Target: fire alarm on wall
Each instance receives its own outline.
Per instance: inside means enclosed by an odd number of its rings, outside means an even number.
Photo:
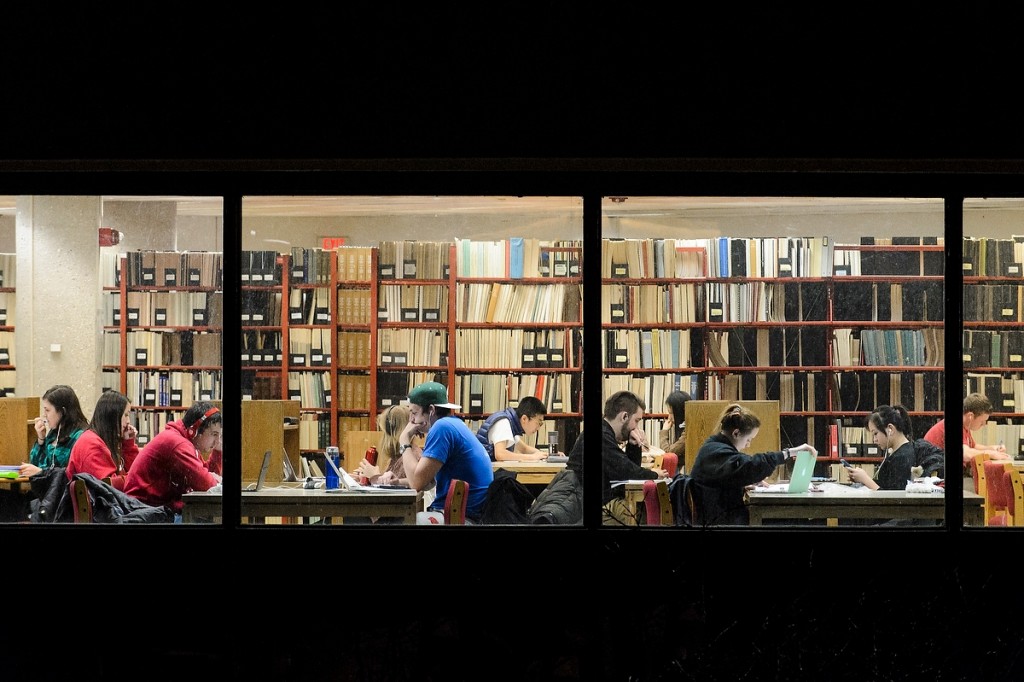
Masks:
[[[103,247],[116,245],[123,239],[124,235],[123,233],[112,228],[102,227],[99,230],[99,246]]]

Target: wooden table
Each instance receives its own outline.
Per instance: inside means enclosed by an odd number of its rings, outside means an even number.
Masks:
[[[945,495],[941,493],[908,493],[904,491],[872,490],[833,483],[819,484],[823,492],[787,493],[772,493],[753,490],[747,492],[745,497],[750,517],[750,525],[762,525],[763,519],[945,519]],[[963,515],[965,526],[984,526],[983,497],[965,489],[963,493]]]
[[[5,478],[0,478],[0,490],[8,490],[14,492],[27,493],[30,489],[30,481],[28,477],[20,477],[15,479]]]
[[[399,517],[407,524],[416,524],[416,514],[422,506],[422,493],[411,490],[378,490],[363,492],[346,491],[334,493],[325,492],[322,488],[304,489],[295,484],[283,484],[256,492],[243,492],[241,500],[242,517],[252,523],[263,523],[267,517],[303,518],[316,517],[327,519],[350,517]],[[222,517],[222,493],[192,492],[182,496],[184,504],[182,518],[184,523],[195,522],[201,519],[218,519]]]
[[[545,485],[551,482],[555,475],[566,467],[566,463],[550,463],[546,461],[527,461],[505,460],[492,462],[493,470],[503,469],[516,473],[518,482],[525,484],[540,484]]]

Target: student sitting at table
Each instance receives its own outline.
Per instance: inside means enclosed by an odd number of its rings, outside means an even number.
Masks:
[[[549,454],[526,443],[523,437],[537,433],[543,425],[547,411],[543,402],[532,396],[525,396],[520,399],[517,407],[504,409],[494,413],[485,420],[475,434],[487,451],[491,461],[519,460],[524,461],[541,461]]]
[[[131,412],[129,400],[125,395],[113,390],[107,390],[102,393],[95,406],[88,430],[79,437],[71,451],[65,472],[69,482],[75,474],[88,473],[101,480],[107,480],[116,490],[124,490],[127,474],[139,452],[135,439],[137,431],[130,421]]]
[[[867,429],[872,440],[883,452],[883,461],[877,466],[874,479],[862,467],[848,467],[847,471],[851,480],[871,490],[905,490],[908,483],[913,478],[912,469],[916,462],[916,456],[912,440],[912,427],[907,410],[901,405],[880,405],[867,418]]]
[[[802,450],[817,454],[814,447],[806,443],[792,448],[749,455],[743,453],[760,431],[760,420],[754,413],[738,404],[729,404],[721,415],[717,432],[709,436],[699,449],[690,476],[700,484],[702,511],[706,525],[749,525],[749,516],[744,499],[745,488],[763,480],[790,457]]]
[[[987,454],[991,459],[1006,460],[1010,458],[1003,444],[991,445],[977,443],[971,433],[981,428],[987,423],[993,411],[993,406],[991,402],[985,395],[978,393],[969,393],[963,401],[962,436],[963,447],[962,452],[963,466],[966,474],[970,469],[971,460],[979,454]],[[944,450],[945,446],[945,420],[941,419],[924,434],[925,440]]]
[[[685,404],[692,398],[689,394],[683,391],[676,390],[671,392],[665,400],[665,404],[668,409],[668,416],[659,435],[661,451],[677,454],[679,462],[683,462],[685,454]]]
[[[124,492],[150,505],[170,507],[175,514],[175,521],[179,521],[183,505],[182,494],[193,491],[205,491],[221,482],[221,477],[209,471],[200,454],[220,447],[222,436],[222,413],[209,401],[197,401],[187,410],[180,421],[172,421],[144,447],[129,471]]]
[[[452,480],[465,480],[469,488],[466,512],[467,522],[478,522],[493,475],[492,465],[483,446],[464,422],[451,412],[461,406],[449,401],[446,387],[437,382],[430,381],[418,385],[409,392],[409,422],[399,437],[404,469],[411,488],[417,491],[435,487],[435,498],[426,511],[417,513],[417,524],[444,523],[443,512],[449,485]],[[421,449],[413,440],[421,433],[426,437]]]
[[[664,469],[642,467],[641,462],[643,449],[648,446],[646,435],[640,425],[646,408],[644,401],[630,391],[617,391],[606,400],[603,413],[601,455],[602,459],[603,515],[602,524],[607,525],[639,525],[644,519],[637,518],[638,510],[632,509],[624,502],[625,490],[623,486],[612,486],[613,481],[652,479],[668,477]],[[638,511],[642,518],[643,507]]]
[[[38,438],[30,452],[28,462],[22,462],[19,468],[19,476],[30,477],[52,467],[66,467],[73,447],[76,441],[90,425],[82,410],[78,396],[69,385],[55,385],[45,391],[41,398],[41,406],[42,416],[35,419],[33,424]]]

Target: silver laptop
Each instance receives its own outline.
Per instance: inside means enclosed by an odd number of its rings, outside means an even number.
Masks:
[[[290,459],[286,449],[282,448],[283,456],[283,480],[286,482],[294,482],[300,480],[297,475],[290,461]]]
[[[264,456],[259,475],[257,481],[253,484],[249,484],[242,492],[259,492],[263,487],[269,467],[271,459],[271,450],[266,450]]]

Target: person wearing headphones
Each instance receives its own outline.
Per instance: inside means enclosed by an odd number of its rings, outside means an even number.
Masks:
[[[124,492],[152,506],[166,506],[175,512],[175,522],[179,521],[183,505],[182,494],[193,491],[205,491],[221,482],[221,477],[208,469],[201,453],[221,449],[222,431],[222,413],[209,401],[197,401],[187,410],[180,421],[172,421],[144,447],[129,470]]]
[[[89,426],[89,421],[83,413],[78,396],[69,385],[55,385],[44,392],[41,398],[41,409],[42,415],[34,420],[34,426],[38,439],[31,449],[28,462],[22,462],[19,468],[19,476],[30,477],[52,467],[67,467],[71,451],[77,440]]]
[[[135,439],[137,431],[130,421],[131,412],[129,398],[118,391],[108,390],[103,392],[97,401],[89,427],[77,440],[71,451],[65,473],[69,482],[75,474],[88,473],[101,480],[107,479],[115,489],[124,490],[127,474],[139,452]]]
[[[852,482],[863,484],[869,490],[906,490],[907,483],[913,479],[912,468],[916,462],[911,423],[907,410],[901,405],[880,405],[868,416],[866,425],[872,440],[884,453],[883,460],[876,469],[874,478],[862,468],[853,466],[846,469]]]

